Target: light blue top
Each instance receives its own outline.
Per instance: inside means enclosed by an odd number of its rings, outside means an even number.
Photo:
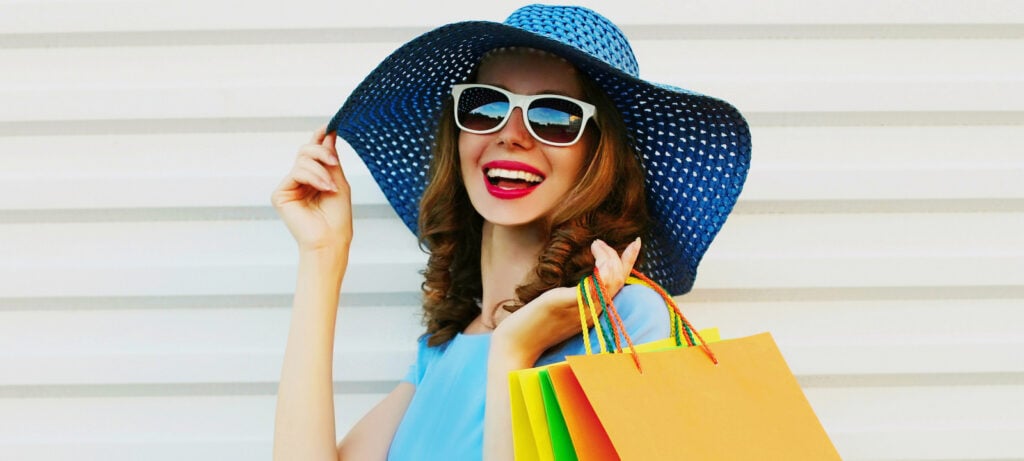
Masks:
[[[410,403],[393,439],[388,456],[388,461],[471,460],[482,459],[483,426],[485,403],[488,352],[490,344],[490,334],[465,335],[460,333],[446,344],[428,348],[426,336],[420,338],[416,363],[412,365],[404,380],[416,386],[414,397]],[[633,343],[644,343],[668,337],[670,332],[668,311],[662,298],[652,289],[639,285],[626,285],[613,300]],[[538,366],[563,361],[567,355],[581,355],[585,353],[582,335],[576,335],[560,350],[547,353],[536,362]],[[590,335],[593,348],[598,346],[596,330],[591,330]]]

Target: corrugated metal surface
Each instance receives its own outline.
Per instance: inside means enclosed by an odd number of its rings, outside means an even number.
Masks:
[[[436,25],[464,18],[503,19],[515,6],[451,1],[443,7],[411,2],[274,2],[89,0],[77,2],[0,2],[0,460],[99,459],[269,459],[276,388],[294,285],[296,254],[291,238],[269,205],[269,196],[310,131],[327,119],[360,79],[398,44]],[[843,456],[849,460],[1024,460],[1024,195],[1024,5],[1015,1],[663,2],[591,2],[631,36],[645,77],[726,98],[748,115],[754,139],[754,167],[736,212],[704,260],[696,288],[681,301],[697,325],[718,325],[730,337],[771,330]],[[412,358],[418,327],[415,290],[424,258],[350,149],[339,147],[355,191],[357,236],[339,318],[336,361],[339,430],[344,430],[396,382]]]

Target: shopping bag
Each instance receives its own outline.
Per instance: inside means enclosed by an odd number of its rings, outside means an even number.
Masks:
[[[548,398],[544,398],[544,391],[542,381],[547,369],[553,365],[532,368],[514,371],[509,374],[509,384],[514,453],[516,461],[573,461],[577,459],[573,445],[551,386],[550,377],[547,376]],[[593,318],[601,351],[607,352],[607,341],[612,341],[608,316],[599,316],[596,303],[588,304],[589,312],[584,306],[583,293],[577,293],[581,316],[581,323],[586,339],[586,351],[591,352],[587,322],[587,314]],[[567,365],[563,362],[559,365]]]
[[[518,370],[509,374],[509,385],[513,434],[513,444],[516,461],[555,461],[549,432],[547,414],[541,392],[540,373],[544,366],[522,370]]]
[[[614,460],[619,459],[597,416],[572,372],[568,362],[561,362],[549,366],[540,372],[543,386],[550,386],[550,390],[542,387],[542,396],[548,416],[548,424],[556,461],[575,459],[584,460]],[[661,350],[667,347],[677,347],[669,338],[636,346],[638,351],[653,350]],[[701,334],[708,343],[718,341],[718,329],[701,330]],[[568,448],[572,447],[571,456]]]
[[[593,408],[580,387],[567,362],[550,365],[543,373],[550,378],[564,421],[579,460],[615,460],[619,459]],[[638,351],[650,351],[676,347],[684,344],[685,336],[691,336],[693,332],[687,333],[681,327],[688,325],[676,309],[667,303],[673,327],[671,337],[635,346]],[[586,286],[582,280],[576,292],[581,313],[589,312],[594,314],[594,290],[586,291]],[[710,328],[699,332],[693,342],[695,346],[703,341],[714,342],[720,338],[717,328]],[[610,315],[600,316],[601,322],[595,321],[595,329],[610,331],[615,330],[607,321]],[[648,279],[631,277],[626,284],[641,284],[653,287]],[[607,352],[606,344],[615,344],[612,340],[607,339],[599,345],[602,353]],[[605,337],[599,330],[599,340]]]
[[[619,323],[615,331],[629,347],[616,346],[621,353],[567,356],[567,365],[549,368],[548,372],[580,459],[667,460],[687,459],[722,460],[773,459],[826,461],[840,458],[769,333],[715,342],[713,349],[705,342],[697,347],[680,346],[658,351],[637,351]],[[692,325],[679,313],[689,346]],[[615,318],[615,310],[610,300],[603,299],[603,307]],[[600,293],[601,288],[599,276],[595,274],[589,283]],[[655,285],[667,302],[678,312],[670,297]]]
[[[578,457],[574,447],[563,415],[555,393],[548,369],[543,369],[539,372],[541,395],[547,420],[547,427],[554,461],[577,461]]]
[[[509,383],[515,455],[518,461],[576,461],[587,457],[578,458],[573,441],[556,396],[552,379],[548,371],[553,367],[567,367],[566,362],[510,372]],[[577,297],[580,310],[581,328],[588,331],[587,321],[588,317],[592,320],[601,353],[607,353],[615,344],[613,323],[609,315],[601,315],[597,308],[602,295],[592,289],[589,294],[582,291],[586,286],[582,283],[578,286]],[[677,346],[684,343],[680,327],[682,323],[670,305],[664,306],[668,310],[674,326],[671,337],[636,346],[640,350],[655,350]],[[643,280],[631,276],[626,284],[648,284]],[[706,337],[711,334],[717,340],[717,329],[700,332]],[[592,351],[588,332],[584,343],[588,353]],[[574,414],[580,414],[581,410],[577,409]]]
[[[567,364],[562,363],[514,371],[509,374],[509,383],[514,452],[516,461],[574,461],[578,459],[559,407],[547,371],[550,366]],[[606,316],[599,316],[595,304],[587,305],[594,320],[594,327],[597,332],[601,351],[607,352],[607,341],[612,341],[608,327],[610,323]],[[585,332],[587,352],[591,350],[590,346],[584,306],[582,299],[578,293],[582,326]]]

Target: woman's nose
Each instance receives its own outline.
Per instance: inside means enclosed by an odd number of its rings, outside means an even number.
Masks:
[[[517,146],[524,149],[528,149],[532,147],[534,141],[526,126],[526,122],[522,109],[517,107],[513,109],[506,123],[498,133],[499,137],[499,143]]]

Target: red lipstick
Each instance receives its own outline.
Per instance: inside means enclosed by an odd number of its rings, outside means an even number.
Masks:
[[[484,171],[491,169],[498,168],[510,170],[516,170],[523,171],[544,177],[543,173],[535,168],[527,164],[515,161],[501,160],[488,162],[482,166]]]
[[[487,191],[496,198],[506,200],[521,198],[531,193],[541,183],[537,183],[523,188],[510,189],[502,188],[492,183],[486,174],[488,170],[497,168],[515,171],[522,171],[537,175],[543,178],[544,176],[539,170],[529,165],[519,162],[502,160],[489,162],[483,165],[483,178]]]

